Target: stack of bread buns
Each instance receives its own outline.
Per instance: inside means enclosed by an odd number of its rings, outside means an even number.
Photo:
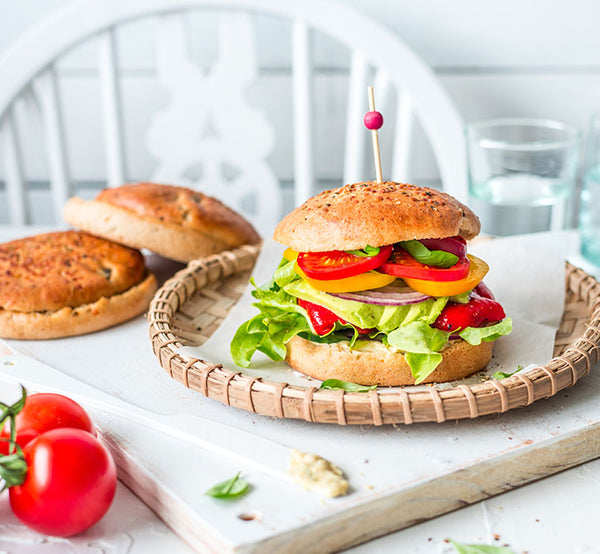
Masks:
[[[187,188],[149,183],[140,183],[102,190],[95,200],[87,201],[74,197],[67,202],[64,211],[65,220],[80,231],[65,231],[38,235],[0,244],[0,337],[18,339],[48,339],[89,333],[123,322],[144,312],[157,287],[157,280],[148,270],[140,249],[144,248],[168,258],[181,262],[187,262],[222,250],[259,242],[261,238],[244,218],[215,199]]]

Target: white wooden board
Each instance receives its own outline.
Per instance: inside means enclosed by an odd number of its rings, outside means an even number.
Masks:
[[[103,389],[156,411],[202,415],[303,450],[317,452],[343,467],[353,487],[350,496],[328,501],[285,482],[141,426],[94,411],[94,417],[111,442],[121,471],[121,478],[183,538],[199,551],[272,552],[326,552],[345,547],[463,506],[597,456],[600,451],[600,412],[596,398],[600,388],[600,376],[594,371],[576,387],[549,400],[503,415],[456,423],[377,428],[348,428],[266,418],[229,408],[187,390],[170,380],[156,364],[142,342],[131,347],[128,361],[120,363],[106,352],[120,350],[111,331],[96,335],[95,345],[85,356],[78,352],[73,339],[59,343],[10,343],[21,348],[68,352],[70,358],[56,365],[86,381],[104,383]],[[210,486],[241,470],[254,487],[250,495],[234,503],[213,500],[202,493]],[[146,322],[139,320],[119,328],[120,334],[130,339],[143,337]],[[136,392],[126,383],[145,374],[147,385]],[[248,522],[239,518],[242,514],[256,517]]]

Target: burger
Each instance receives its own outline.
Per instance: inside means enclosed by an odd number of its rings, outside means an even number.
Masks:
[[[250,367],[253,354],[259,350],[274,360],[284,360],[295,369],[318,380],[337,379],[363,385],[396,386],[461,379],[482,369],[490,362],[494,341],[512,331],[512,323],[483,280],[489,269],[485,261],[467,253],[467,242],[480,232],[480,220],[468,207],[449,195],[435,189],[394,182],[363,182],[321,192],[287,215],[276,227],[273,238],[288,247],[270,282],[254,288],[253,293],[259,313],[239,327],[231,343],[232,358],[239,367]]]

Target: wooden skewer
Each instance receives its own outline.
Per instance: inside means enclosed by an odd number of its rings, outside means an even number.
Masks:
[[[378,135],[378,127],[371,129],[373,151],[377,181],[379,183],[383,182],[380,152],[379,142]],[[375,106],[373,86],[368,87],[369,102],[369,106],[370,112],[376,112]]]

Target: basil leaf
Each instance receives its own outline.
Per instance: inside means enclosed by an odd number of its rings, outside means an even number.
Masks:
[[[380,248],[378,247],[373,247],[368,245],[363,249],[365,250],[355,250],[347,251],[347,252],[356,256],[365,257],[371,257],[375,256],[380,253]]]
[[[405,250],[414,258],[419,262],[430,266],[448,268],[456,264],[460,260],[457,256],[451,253],[439,250],[430,250],[420,242],[416,240],[411,240],[398,243]]]
[[[335,390],[343,390],[349,392],[367,392],[376,389],[376,385],[368,386],[358,384],[341,380],[335,379],[329,379],[322,382],[320,389]]]
[[[516,554],[513,550],[503,546],[498,546],[479,544],[464,544],[458,543],[450,539],[449,541],[454,547],[458,554]]]
[[[519,365],[518,365],[516,370],[510,373],[498,371],[492,374],[493,379],[501,379],[509,377],[523,369],[523,366]]]
[[[218,483],[206,491],[205,494],[215,498],[237,498],[249,492],[249,483],[243,479],[239,477],[241,472],[238,472],[234,477],[228,480]]]

